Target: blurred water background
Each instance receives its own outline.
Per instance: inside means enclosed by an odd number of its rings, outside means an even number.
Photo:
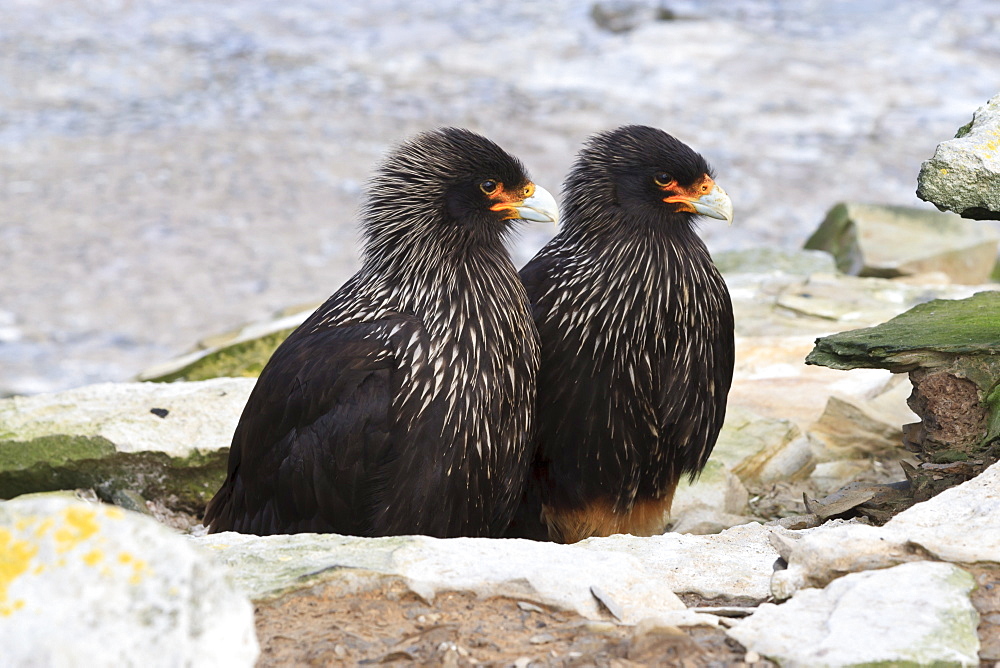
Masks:
[[[295,304],[321,301],[357,268],[355,214],[365,179],[385,149],[415,132],[447,123],[480,130],[523,159],[537,181],[555,192],[579,145],[589,134],[625,123],[645,123],[668,130],[706,155],[735,203],[737,220],[731,228],[705,222],[701,230],[713,251],[758,246],[798,248],[832,204],[842,200],[921,205],[913,194],[919,165],[1000,87],[1000,4],[992,0],[695,0],[659,3],[666,11],[639,11],[616,33],[597,25],[589,2],[369,0],[363,3],[325,0],[4,0],[0,7],[0,394],[31,393],[132,377],[143,368],[188,350],[196,340]],[[530,229],[516,243],[518,261],[528,259],[552,230]]]

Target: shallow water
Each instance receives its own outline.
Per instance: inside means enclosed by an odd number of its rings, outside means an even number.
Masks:
[[[832,204],[845,199],[926,206],[913,196],[918,165],[1000,87],[1000,4],[985,0],[943,2],[714,0],[665,3],[682,17],[674,21],[647,20],[634,31],[616,35],[595,28],[585,3],[562,0],[548,3],[373,0],[367,3],[247,0],[231,2],[6,0],[0,17],[0,393],[43,391],[132,377],[139,369],[189,349],[196,340],[293,304],[321,301],[357,268],[354,214],[364,181],[385,148],[415,131],[447,123],[480,130],[523,158],[538,182],[555,192],[580,143],[590,133],[628,122],[661,126],[706,154],[735,203],[738,218],[731,228],[704,222],[703,233],[713,250],[762,245],[798,248]],[[527,259],[551,231],[531,228],[517,244],[516,257]]]

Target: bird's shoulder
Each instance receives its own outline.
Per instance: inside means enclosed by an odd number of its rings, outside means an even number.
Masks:
[[[527,263],[519,270],[519,276],[527,294],[529,302],[533,307],[541,301],[554,289],[560,288],[561,282],[560,277],[567,269],[569,263],[573,262],[574,253],[568,249],[564,241],[558,235],[545,246]]]

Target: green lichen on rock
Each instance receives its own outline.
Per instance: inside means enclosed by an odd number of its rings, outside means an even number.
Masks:
[[[94,460],[113,454],[116,449],[112,443],[103,437],[80,436],[76,435],[51,435],[37,438],[28,443],[0,439],[0,473],[12,471],[25,470],[41,464],[56,467],[80,460]]]
[[[1000,441],[1000,382],[986,395],[983,402],[988,410],[989,416],[987,422],[985,443],[991,443]]]
[[[817,339],[815,348],[806,359],[806,363],[838,369],[869,368],[882,368],[897,372],[909,371],[920,366],[940,366],[956,356],[975,356],[980,360],[981,374],[987,376],[1000,369],[1000,292],[982,292],[963,300],[934,300],[917,306],[885,323],[869,328],[848,331]]]
[[[211,352],[178,370],[159,376],[146,379],[155,382],[196,381],[222,377],[257,377],[277,347],[290,335],[294,328],[289,328],[268,334],[261,337],[232,344]]]
[[[205,452],[193,451],[183,457],[171,456],[162,452],[117,452],[115,446],[105,438],[70,435],[50,435],[24,442],[0,440],[0,498],[7,499],[31,493],[83,488],[92,488],[103,498],[109,500],[120,492],[128,491],[137,493],[148,499],[160,500],[172,508],[199,512],[225,479],[228,450]]]

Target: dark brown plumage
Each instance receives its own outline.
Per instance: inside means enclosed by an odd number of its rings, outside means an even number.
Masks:
[[[554,200],[540,188],[536,191],[519,162],[489,140],[466,130],[446,129],[422,134],[389,154],[371,182],[362,220],[366,251],[362,268],[275,351],[251,394],[233,438],[226,481],[209,504],[204,521],[212,532],[231,530],[258,534],[328,532],[368,536],[405,534],[496,536],[508,524],[527,472],[538,346],[524,291],[502,241],[516,219],[553,220]]]
[[[658,129],[628,126],[593,137],[581,152],[563,188],[562,230],[521,272],[543,346],[536,409],[537,453],[528,492],[508,535],[572,542],[591,536],[618,533],[650,535],[664,532],[675,487],[683,475],[696,476],[706,464],[723,422],[734,365],[733,311],[726,286],[694,228],[698,214],[732,221],[731,201],[714,182],[705,159],[681,142]]]

